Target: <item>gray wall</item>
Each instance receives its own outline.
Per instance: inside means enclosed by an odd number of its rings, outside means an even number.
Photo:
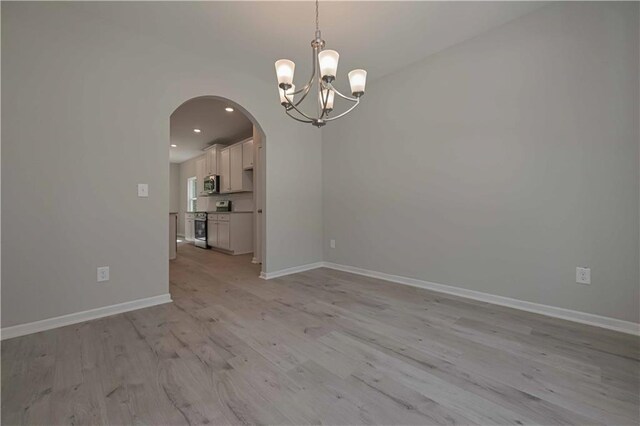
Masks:
[[[488,33],[448,49],[406,69],[370,84],[362,105],[351,116],[323,128],[324,260],[483,292],[639,322],[639,139],[638,120],[639,68],[638,3],[563,3],[550,5]],[[592,267],[592,286],[575,284],[575,268],[582,265]],[[328,240],[336,238],[337,248],[329,249]]]
[[[74,3],[25,3],[2,4],[2,261],[2,327],[9,326],[168,293],[168,222],[166,218],[169,201],[169,116],[181,103],[200,95],[216,95],[233,100],[239,109],[253,116],[266,134],[266,240],[269,248],[263,266],[268,272],[322,260],[321,163],[320,136],[316,129],[291,123],[278,106],[272,64],[251,67],[241,55],[227,55],[215,45],[204,55],[193,55],[143,35],[115,27],[90,13],[90,5]],[[105,284],[96,284],[96,266],[111,266],[111,280]],[[150,198],[136,198],[136,183],[150,183]],[[116,2],[101,7],[120,7]]]
[[[180,203],[180,165],[176,163],[171,163],[169,171],[169,212],[178,212]]]

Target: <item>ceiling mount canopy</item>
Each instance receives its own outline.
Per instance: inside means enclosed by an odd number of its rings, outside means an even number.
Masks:
[[[281,105],[285,108],[286,114],[298,121],[311,124],[317,127],[324,126],[327,122],[335,120],[344,116],[353,110],[359,103],[361,98],[365,91],[367,71],[360,69],[355,69],[348,73],[352,96],[343,95],[332,84],[336,80],[339,55],[335,50],[324,50],[325,42],[321,37],[321,32],[319,28],[318,0],[316,0],[316,26],[315,37],[311,44],[313,53],[312,58],[312,74],[307,84],[297,90],[293,82],[295,67],[295,63],[287,59],[281,59],[275,62]],[[316,113],[310,115],[302,111],[299,107],[315,85],[317,87],[313,91],[317,96]],[[335,95],[353,104],[346,111],[334,116],[330,116],[333,111]]]

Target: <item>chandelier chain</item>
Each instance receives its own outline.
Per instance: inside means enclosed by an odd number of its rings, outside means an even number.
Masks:
[[[320,31],[319,30],[319,0],[316,0],[315,4],[316,8],[316,16],[315,14],[316,22],[316,32]]]

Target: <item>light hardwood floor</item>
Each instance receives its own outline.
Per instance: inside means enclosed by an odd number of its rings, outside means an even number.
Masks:
[[[639,424],[639,339],[632,336],[322,268],[265,282],[257,278],[259,268],[246,256],[232,257],[183,245],[171,267],[171,293],[175,302],[2,342],[2,424],[145,424],[162,425],[201,424],[485,424]]]

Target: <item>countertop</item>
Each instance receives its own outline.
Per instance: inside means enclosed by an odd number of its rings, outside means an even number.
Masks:
[[[209,211],[208,214],[226,214],[245,213],[254,213],[251,211],[230,211],[226,212],[216,211]]]
[[[227,214],[246,213],[253,213],[253,211],[230,211],[226,212],[218,211],[199,211],[195,212],[185,212],[185,214],[193,214],[191,215],[198,213],[217,214]],[[169,213],[172,214],[176,214],[174,213]]]

